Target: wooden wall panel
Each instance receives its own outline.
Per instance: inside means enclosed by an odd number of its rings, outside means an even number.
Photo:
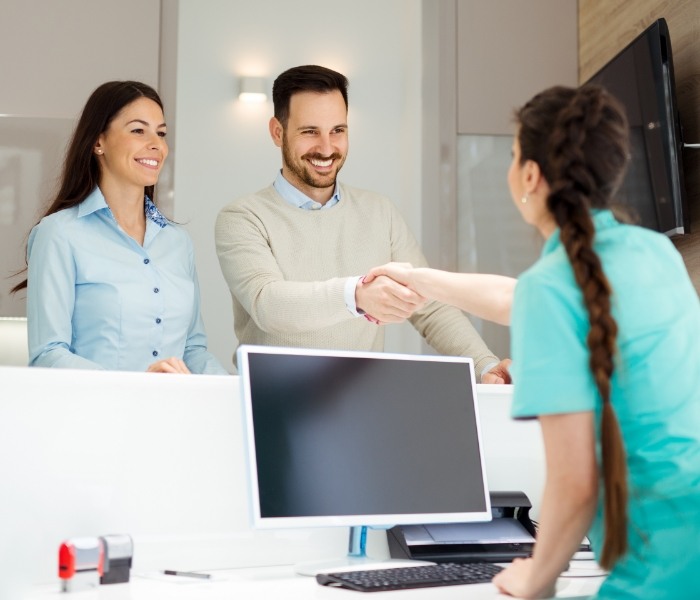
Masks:
[[[664,16],[669,27],[673,56],[678,103],[684,131],[684,138],[687,143],[700,143],[700,2],[695,0],[611,0],[579,0],[579,83],[587,80],[656,19]],[[686,149],[684,155],[684,166],[686,186],[691,217],[691,234],[673,240],[682,255],[696,288],[700,294],[700,149]]]

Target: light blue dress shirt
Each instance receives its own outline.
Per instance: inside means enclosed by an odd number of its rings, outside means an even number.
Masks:
[[[28,287],[27,306],[30,366],[145,371],[153,362],[173,356],[182,358],[192,373],[224,374],[228,373],[207,350],[206,337],[200,313],[200,299],[191,240],[183,229],[167,221],[148,198],[145,203],[146,229],[144,244],[140,245],[119,227],[98,187],[79,205],[47,216],[31,231],[28,242]]]
[[[280,170],[273,184],[274,188],[283,199],[291,205],[304,210],[327,210],[338,204],[341,199],[340,189],[338,184],[336,184],[333,196],[324,204],[318,203],[304,194],[285,179]],[[355,291],[359,280],[363,276],[354,276],[347,279],[344,288],[344,298],[346,306],[349,312],[355,316],[363,316],[364,312],[358,311],[355,298]]]
[[[700,303],[679,253],[665,236],[642,228],[618,223],[610,211],[595,211],[594,220],[596,230],[594,246],[613,291],[611,308],[619,328],[614,373],[611,383],[611,401],[620,425],[627,455],[629,490],[629,552],[615,567],[600,589],[599,598],[700,598],[700,553],[697,548],[700,537]],[[515,292],[511,325],[514,391],[513,412],[515,417],[594,411],[598,428],[602,403],[588,365],[589,355],[586,339],[590,327],[581,294],[557,230],[545,243],[540,260],[520,277]],[[596,553],[600,551],[603,535],[602,509],[600,505],[589,537]]]

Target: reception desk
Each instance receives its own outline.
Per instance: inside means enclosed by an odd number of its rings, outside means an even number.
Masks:
[[[192,570],[221,570],[238,583],[211,584],[214,591],[276,573],[272,577],[298,581],[283,565],[338,556],[346,552],[348,532],[345,528],[257,531],[250,528],[239,381],[237,376],[196,376],[0,367],[0,457],[0,477],[3,487],[0,513],[2,586],[16,581],[33,583],[33,599],[57,590],[57,551],[62,539],[127,532],[134,540],[133,573],[147,573],[165,569]],[[523,490],[532,500],[536,517],[544,479],[543,453],[537,422],[513,422],[509,417],[511,386],[480,386],[478,392],[488,481],[490,490]],[[134,576],[128,596],[94,596],[101,598],[158,598],[153,586],[179,591],[167,597],[207,598],[191,586],[175,586]],[[301,589],[299,597],[322,597],[350,592],[322,589],[311,580],[302,578],[289,589]],[[370,531],[367,552],[382,559],[388,555],[385,532]],[[79,597],[89,600],[93,591]],[[256,598],[248,593],[236,597]]]

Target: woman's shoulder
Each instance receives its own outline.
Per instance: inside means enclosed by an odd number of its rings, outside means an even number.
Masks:
[[[33,227],[30,235],[54,235],[67,234],[74,223],[77,222],[78,212],[78,207],[67,208],[45,216]]]
[[[612,268],[622,271],[628,270],[635,273],[639,265],[645,265],[646,269],[661,268],[671,268],[671,264],[678,268],[685,268],[682,256],[668,236],[654,230],[634,224],[621,223],[615,228],[602,232],[596,244],[596,249],[600,254],[605,267]]]
[[[660,250],[669,251],[676,251],[675,247],[668,236],[662,233],[640,225],[627,223],[620,223],[619,228],[621,235],[621,239],[625,242],[638,243],[647,246],[652,246]]]
[[[560,246],[550,252],[542,256],[531,266],[522,273],[518,278],[518,283],[537,286],[550,286],[559,287],[564,281],[568,284],[573,282],[573,274],[569,260],[563,247]]]
[[[77,205],[72,207],[63,209],[45,216],[40,220],[39,224],[43,224],[48,227],[59,225],[65,225],[76,220],[78,217],[79,209],[79,205]]]

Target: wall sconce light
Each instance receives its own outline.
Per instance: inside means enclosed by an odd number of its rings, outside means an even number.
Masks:
[[[240,101],[247,103],[264,103],[267,99],[267,83],[265,78],[261,77],[239,77],[239,90],[238,97]]]

